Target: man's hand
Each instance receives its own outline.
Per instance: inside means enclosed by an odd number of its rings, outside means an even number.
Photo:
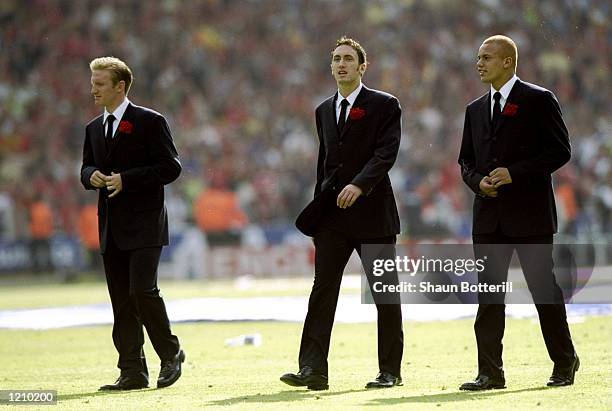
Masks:
[[[107,197],[111,198],[114,197],[120,193],[122,189],[122,182],[121,175],[117,173],[112,172],[110,176],[105,176],[105,184],[108,191],[114,191]]]
[[[340,193],[337,198],[337,204],[339,208],[345,209],[353,205],[353,204],[362,193],[362,189],[357,186],[352,184],[348,184]]]
[[[106,187],[106,180],[107,176],[102,173],[98,170],[96,170],[91,174],[90,179],[90,184],[95,187],[97,188],[101,188]]]
[[[479,186],[481,192],[488,197],[497,197],[497,190],[495,186],[493,184],[490,177],[486,176],[480,181]]]
[[[495,169],[489,174],[490,180],[494,187],[497,188],[503,185],[512,183],[512,179],[509,172],[507,168],[500,167]]]

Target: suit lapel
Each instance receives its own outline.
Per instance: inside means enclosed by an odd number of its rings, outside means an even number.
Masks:
[[[92,128],[92,143],[94,152],[102,154],[102,157],[105,157],[107,153],[107,149],[105,141],[104,133],[103,114],[97,119],[96,119]]]
[[[325,135],[333,136],[336,141],[338,138],[338,133],[336,120],[335,105],[337,96],[337,92],[336,95],[332,96],[325,102],[326,106],[322,111],[325,117],[322,119],[323,125],[326,130]]]
[[[485,140],[492,138],[491,125],[491,95],[490,90],[486,96],[487,97],[482,99],[482,105],[480,110],[485,130],[484,137],[485,135]]]
[[[521,85],[519,84],[520,80],[517,79],[510,92],[504,106],[504,109],[510,104],[515,104],[517,98],[520,94],[520,89]],[[506,122],[508,116],[500,114],[500,118],[496,125],[495,132],[497,132]],[[502,110],[502,114],[503,112],[504,110]],[[490,108],[490,103],[489,106]]]
[[[134,116],[133,107],[131,103],[129,103],[122,117],[119,121],[119,125],[115,134],[112,140],[109,145],[109,148],[107,153],[107,157],[110,157],[117,148],[128,135],[120,131],[121,127],[121,123],[125,121],[134,124],[133,118]]]
[[[357,96],[352,106],[351,105],[351,110],[356,107],[360,107],[360,103],[363,104],[364,97],[369,91],[365,85],[363,85],[361,90]],[[351,118],[349,110],[349,114],[345,124],[344,128],[341,133],[340,138],[342,140],[354,122]]]

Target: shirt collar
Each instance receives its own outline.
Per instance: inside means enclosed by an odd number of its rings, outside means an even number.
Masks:
[[[125,97],[122,103],[111,113],[110,113],[105,109],[104,111],[103,124],[106,124],[107,119],[110,114],[113,114],[116,120],[120,120],[123,116],[127,108],[127,107],[130,103],[129,98]]]
[[[495,90],[493,86],[491,84],[491,96],[493,96],[495,92],[499,91],[501,93],[502,97],[503,100],[506,101],[515,83],[518,79],[518,78],[515,73],[512,78],[505,83],[500,89],[501,90]]]
[[[349,103],[349,107],[350,105],[352,107],[359,93],[363,87],[363,83],[360,82],[357,88],[350,94],[346,98],[346,99]],[[343,98],[338,89],[336,103],[336,107],[339,108],[341,107],[341,102]]]

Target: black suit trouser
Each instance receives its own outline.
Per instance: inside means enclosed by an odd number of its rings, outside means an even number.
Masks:
[[[157,354],[161,360],[168,360],[177,354],[179,347],[178,338],[171,333],[170,324],[163,299],[157,286],[157,271],[162,247],[155,247],[127,250],[118,249],[111,235],[109,235],[103,259],[107,282],[113,310],[114,320],[112,335],[114,344],[119,354],[118,366],[123,374],[129,375],[140,374],[148,378],[148,371],[143,349],[144,340],[143,325]]]
[[[309,300],[308,311],[304,325],[299,355],[299,367],[310,366],[317,372],[328,375],[328,355],[332,328],[344,269],[353,251],[357,250],[361,258],[370,286],[374,280],[371,274],[371,264],[365,260],[360,247],[365,244],[395,244],[395,236],[370,239],[356,239],[336,231],[328,229],[320,229],[314,236],[315,252],[315,277]],[[400,376],[401,361],[403,352],[403,335],[401,305],[398,295],[395,304],[389,304],[389,300],[376,304],[378,315],[378,359],[380,371],[389,372],[396,376]],[[385,282],[397,284],[397,272],[385,274]],[[395,259],[394,247],[383,247],[390,255],[382,257]],[[378,277],[375,281],[381,281]]]
[[[513,252],[516,250],[528,287],[534,301],[538,313],[541,330],[549,356],[555,364],[564,367],[572,364],[575,354],[567,321],[562,292],[556,281],[553,270],[552,245],[553,235],[518,237],[508,237],[498,229],[495,233],[473,235],[474,250],[476,259],[486,257],[485,269],[479,273],[479,283],[500,284],[507,280],[509,266]],[[479,375],[486,375],[490,377],[500,377],[503,371],[502,354],[502,342],[505,326],[505,314],[504,293],[488,294],[481,293],[479,297],[479,306],[474,326],[477,343]]]

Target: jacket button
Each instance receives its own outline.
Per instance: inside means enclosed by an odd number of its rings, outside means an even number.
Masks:
[[[339,166],[339,168],[342,168],[343,167],[343,163],[340,163]]]
[[[343,142],[339,142],[339,146],[342,146],[343,144]]]
[[[494,159],[493,157],[493,162],[497,162],[498,160],[499,159],[495,157]]]

